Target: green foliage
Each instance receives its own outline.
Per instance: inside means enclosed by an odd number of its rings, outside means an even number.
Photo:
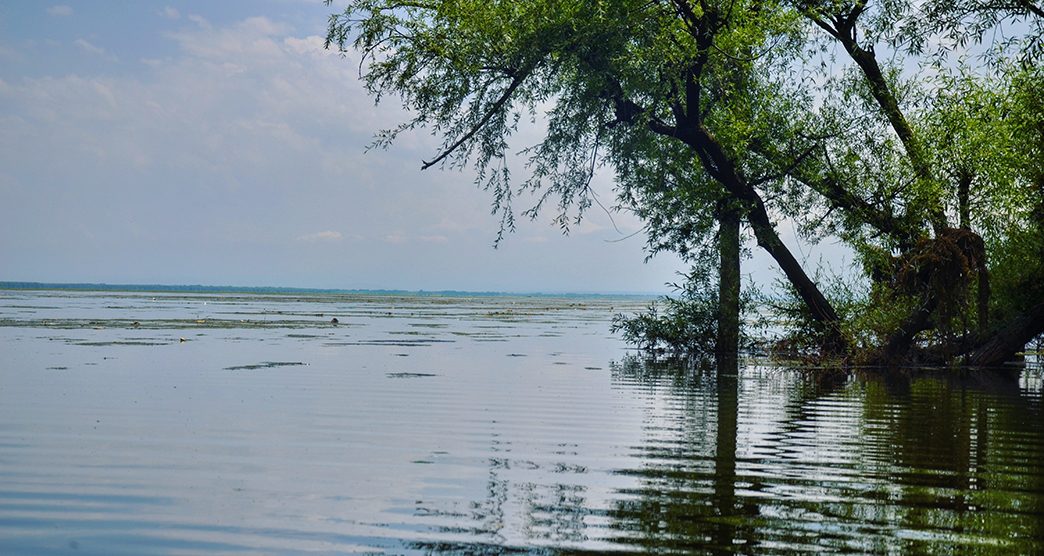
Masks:
[[[829,286],[827,299],[792,266],[785,271],[800,303],[779,303],[776,309],[790,331],[792,351],[807,352],[840,330],[854,347],[867,350],[901,334],[916,313],[932,312],[913,332],[917,343],[935,342],[986,323],[983,299],[995,315],[1006,318],[1043,299],[1044,93],[1039,58],[1042,12],[1034,2],[913,1],[611,0],[351,0],[344,12],[331,16],[326,45],[359,53],[361,74],[375,99],[393,94],[411,111],[411,119],[378,135],[374,146],[385,147],[404,131],[425,128],[442,140],[440,152],[422,166],[475,167],[477,183],[493,193],[493,211],[501,216],[501,233],[514,228],[513,198],[522,191],[537,195],[524,215],[534,217],[547,205],[554,205],[557,224],[567,231],[592,204],[591,178],[602,166],[615,172],[619,206],[645,220],[650,252],[675,251],[696,269],[674,297],[638,316],[618,318],[616,327],[629,339],[651,350],[707,353],[716,324],[716,287],[707,266],[715,263],[715,226],[721,210],[738,211],[753,228],[760,245],[785,261],[770,218],[788,218],[806,238],[839,237],[857,252],[862,266],[861,285]],[[1000,40],[981,65],[950,56],[956,46],[983,40],[1002,22],[1022,22],[1011,40]],[[514,183],[509,165],[514,137],[525,119],[547,121],[542,139],[522,150],[528,175]],[[940,44],[945,57],[929,51],[929,44]],[[993,278],[992,296],[982,263]]]
[[[1006,222],[997,222],[995,227],[998,231],[987,236],[986,240],[993,257],[990,262],[993,277],[994,303],[992,310],[1001,318],[1017,314],[1036,303],[1044,302],[1044,67],[1019,69],[1011,74],[1004,105],[1008,142],[1006,146],[1007,172],[1020,176],[1018,189],[1001,197],[1016,208],[1008,213],[1017,215]]]
[[[778,68],[798,46],[802,31],[797,13],[773,2],[702,2],[701,15],[710,28],[699,33],[688,27],[671,3],[634,0],[567,1],[547,0],[480,2],[464,0],[405,2],[389,0],[354,0],[342,13],[331,15],[326,45],[360,52],[363,78],[377,100],[394,93],[413,114],[411,120],[379,134],[374,146],[385,147],[402,132],[424,127],[443,139],[441,154],[424,165],[475,166],[478,184],[493,192],[493,208],[509,231],[513,226],[512,200],[519,191],[539,191],[537,202],[524,213],[532,218],[549,201],[556,205],[558,223],[565,229],[591,205],[590,179],[596,168],[609,164],[618,174],[623,205],[670,220],[668,214],[646,205],[645,186],[657,187],[660,183],[683,184],[713,204],[715,193],[702,191],[708,179],[692,152],[677,141],[650,131],[647,121],[671,121],[676,105],[686,105],[685,80],[693,64],[703,64],[705,81],[699,103],[707,124],[730,152],[744,154],[747,142],[769,130],[773,120],[761,113],[771,106],[772,81],[783,77]],[[507,163],[510,141],[523,118],[536,118],[542,111],[548,126],[542,141],[521,150],[528,160],[528,176],[513,188]],[[632,114],[620,104],[625,100],[637,108]]]
[[[1041,303],[1044,298],[1044,255],[1044,227],[1039,224],[1035,227],[1028,226],[1011,232],[1004,243],[1003,248],[995,250],[992,262],[991,278],[993,294],[991,308],[994,322],[1000,322],[1017,315],[1037,303]]]
[[[589,205],[588,188],[591,166],[597,159],[597,149],[607,117],[604,102],[590,102],[605,85],[590,68],[608,66],[612,52],[623,49],[619,10],[609,11],[603,2],[480,2],[465,0],[402,2],[387,0],[358,0],[350,3],[343,13],[331,16],[327,45],[346,49],[350,44],[363,56],[361,66],[366,84],[376,99],[394,93],[413,114],[413,119],[378,135],[375,146],[385,147],[404,131],[422,127],[443,138],[442,153],[424,166],[448,164],[459,168],[473,162],[477,170],[477,182],[494,193],[494,211],[502,215],[504,228],[512,228],[510,171],[505,163],[510,138],[522,117],[535,115],[537,109],[557,98],[544,142],[530,151],[534,176],[521,189],[548,181],[540,202],[558,194],[563,210],[576,201],[581,212]]]
[[[973,74],[971,68],[962,66],[937,76],[932,85],[931,102],[919,122],[926,144],[945,186],[942,194],[952,214],[959,213],[960,187],[963,180],[968,191],[969,226],[979,230],[988,242],[1002,239],[1013,224],[1024,223],[1031,219],[1038,193],[1034,185],[1042,177],[1044,154],[1040,130],[1043,122],[1044,71],[1021,69],[1008,65],[995,75],[985,77]]]
[[[711,258],[702,258],[697,260],[681,284],[672,284],[677,296],[666,296],[648,306],[645,311],[632,315],[618,314],[614,316],[612,331],[621,333],[625,341],[650,354],[684,358],[692,360],[710,359],[714,357],[718,326],[718,316],[717,281]],[[741,320],[739,344],[742,351],[750,351],[756,348],[757,333],[765,326],[760,317],[755,311],[755,302],[761,294],[750,285],[740,294]]]
[[[894,41],[917,53],[927,53],[942,59],[954,51],[981,45],[984,60],[992,64],[1014,59],[1027,66],[1039,65],[1044,58],[1044,6],[1038,0],[925,0],[917,11],[909,14],[892,34]]]
[[[772,294],[758,293],[755,298],[757,305],[764,308],[762,318],[764,322],[761,327],[768,332],[761,342],[767,344],[770,352],[775,356],[788,359],[820,359],[823,355],[823,346],[832,333],[822,322],[814,319],[807,306],[788,282],[777,281]],[[863,322],[859,322],[857,318],[867,308],[868,292],[858,280],[859,276],[853,273],[845,274],[833,272],[821,263],[816,269],[815,280],[824,284],[824,294],[839,313],[842,335],[851,346],[858,350],[880,338],[872,338]]]
[[[947,179],[946,197],[953,213],[959,213],[963,202],[969,220],[965,224],[982,235],[987,253],[992,292],[990,312],[995,315],[994,322],[1000,322],[1044,300],[1044,70],[1007,64],[990,77],[975,75],[966,66],[940,77],[931,108],[922,121],[937,166]]]
[[[615,315],[611,331],[621,333],[625,341],[648,353],[687,357],[695,359],[710,358],[714,356],[718,313],[716,285],[707,273],[693,270],[681,286],[675,285],[678,297],[667,296],[649,306],[646,311],[633,315]]]
[[[717,324],[716,302],[707,295],[688,296],[686,291],[680,298],[663,297],[658,304],[650,304],[646,311],[632,316],[615,315],[612,327],[612,333],[621,333],[626,342],[649,354],[668,354],[672,356],[698,358],[709,358],[714,355]]]

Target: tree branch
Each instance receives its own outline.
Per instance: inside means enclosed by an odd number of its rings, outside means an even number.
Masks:
[[[521,72],[515,76],[510,84],[483,117],[467,132],[435,158],[430,161],[422,161],[422,165],[421,169],[425,170],[439,163],[451,154],[463,144],[470,139],[496,115],[506,104],[514,92],[524,81],[529,74],[528,70],[527,72]]]
[[[838,17],[836,29],[827,25],[814,12],[806,11],[805,15],[843,45],[846,51],[862,72],[873,97],[903,145],[916,176],[923,183],[931,183],[933,179],[931,168],[910,124],[905,117],[894,94],[877,61],[872,48],[864,49],[856,42],[854,29],[857,17],[863,13],[864,3],[858,1],[845,17]],[[949,227],[945,214],[937,199],[931,199],[928,204],[928,219],[937,234]]]

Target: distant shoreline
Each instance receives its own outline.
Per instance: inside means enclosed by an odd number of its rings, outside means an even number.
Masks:
[[[201,293],[276,294],[385,295],[398,295],[444,297],[529,297],[608,298],[655,298],[663,295],[654,293],[596,293],[552,292],[506,292],[484,291],[446,290],[428,291],[422,290],[376,289],[336,289],[258,286],[139,284],[75,283],[56,283],[17,281],[0,281],[0,290],[26,291],[37,290],[160,293]]]

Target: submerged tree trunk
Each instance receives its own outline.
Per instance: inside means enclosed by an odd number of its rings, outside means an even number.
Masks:
[[[1027,343],[1044,331],[1044,301],[1031,308],[1025,313],[1012,320],[972,353],[967,363],[973,366],[998,366],[1012,359],[1014,355],[1023,349]]]
[[[744,521],[737,519],[736,472],[739,388],[738,378],[735,374],[725,375],[720,374],[717,378],[716,431],[715,444],[713,490],[711,499],[716,519],[712,523],[712,538],[715,549],[723,550],[734,547],[734,540],[738,528]]]
[[[733,207],[723,207],[719,212],[719,255],[720,259],[717,336],[715,356],[719,374],[734,374],[738,369],[739,323],[740,313],[739,299],[740,295],[740,257],[739,248],[740,214]]]

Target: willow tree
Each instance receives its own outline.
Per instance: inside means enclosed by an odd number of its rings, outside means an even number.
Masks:
[[[974,2],[830,1],[799,1],[793,6],[818,30],[820,44],[839,53],[843,69],[823,81],[810,133],[792,133],[787,144],[756,144],[761,153],[778,161],[793,160],[788,173],[808,204],[789,214],[810,229],[819,228],[847,240],[859,253],[871,291],[847,338],[863,335],[862,360],[889,365],[914,360],[940,364],[956,359],[976,365],[999,365],[1044,330],[1044,249],[1044,188],[1044,74],[1040,69],[1042,16],[1031,1],[991,4]],[[945,56],[966,43],[980,41],[998,22],[1021,23],[1023,32],[1009,35],[992,48],[983,47],[976,66],[969,65],[971,56]],[[926,53],[927,36],[945,47]],[[807,206],[824,208],[822,215],[808,219]],[[1000,278],[1001,289],[991,286],[991,275]]]
[[[799,44],[797,13],[778,3],[761,1],[706,2],[629,0],[587,1],[430,1],[356,0],[330,19],[327,45],[352,46],[363,56],[363,75],[373,95],[397,94],[414,116],[399,127],[379,134],[378,144],[387,144],[403,131],[425,126],[443,138],[442,148],[422,167],[475,165],[479,183],[493,193],[493,205],[507,230],[514,225],[511,201],[518,190],[539,190],[539,202],[524,213],[532,216],[551,198],[558,203],[558,220],[564,227],[591,205],[591,174],[603,164],[615,169],[621,195],[628,200],[646,200],[657,191],[687,202],[684,211],[658,217],[671,225],[673,240],[695,252],[715,241],[715,223],[719,223],[722,313],[718,354],[735,353],[739,280],[739,221],[748,224],[760,246],[771,254],[817,320],[838,331],[836,312],[779,237],[757,186],[785,178],[778,168],[751,154],[750,138],[769,136],[786,103],[774,93],[785,72],[779,71]],[[526,149],[530,177],[512,185],[506,164],[510,137],[520,121],[546,108],[547,131],[541,142]],[[843,350],[841,335],[834,333],[827,344],[835,351]]]
[[[1012,311],[1000,324],[987,315],[998,298],[989,288],[991,245],[1008,254],[1023,236],[1022,253],[1032,253],[1040,219],[1033,211],[1014,210],[1006,228],[991,236],[982,228],[992,210],[1039,188],[1039,159],[998,154],[1017,144],[1039,144],[1039,70],[1030,65],[991,81],[972,77],[969,82],[1011,110],[991,124],[974,106],[933,104],[929,81],[905,77],[901,67],[880,62],[875,49],[887,43],[897,55],[917,55],[919,46],[904,29],[919,16],[936,25],[936,35],[959,25],[899,0],[841,2],[736,0],[351,0],[344,12],[331,15],[326,45],[359,52],[363,77],[373,96],[397,95],[414,117],[378,135],[377,145],[388,145],[400,132],[425,127],[442,139],[441,149],[421,166],[475,167],[478,183],[490,191],[504,231],[514,227],[513,197],[520,191],[537,192],[537,203],[523,213],[533,217],[548,201],[558,206],[557,221],[565,228],[591,206],[591,177],[599,166],[614,169],[621,201],[649,222],[652,249],[671,249],[701,262],[714,257],[719,266],[718,356],[734,354],[740,225],[774,258],[814,327],[817,344],[831,354],[845,354],[856,344],[868,361],[893,363],[931,352],[940,360],[961,356],[983,364],[1004,360],[1022,338],[1040,333],[1039,299],[1028,298],[1030,311]],[[772,217],[790,217],[811,235],[835,234],[857,249],[871,291],[857,315],[846,323],[779,236]],[[523,150],[529,174],[515,184],[508,169],[510,141],[521,120],[540,117],[547,123],[543,139]],[[961,186],[961,153],[974,150],[974,137],[1000,134],[988,162]],[[848,67],[835,73],[809,70],[817,48],[841,50]],[[1013,285],[1044,278],[1039,272],[1020,272],[1015,266],[1007,269]],[[933,142],[940,127],[953,131],[950,143]],[[988,356],[990,342],[1003,336],[1009,340]],[[975,335],[967,331],[971,306]],[[996,192],[979,194],[988,182]],[[957,321],[966,323],[958,339]],[[1003,184],[1006,169],[1014,178]]]

